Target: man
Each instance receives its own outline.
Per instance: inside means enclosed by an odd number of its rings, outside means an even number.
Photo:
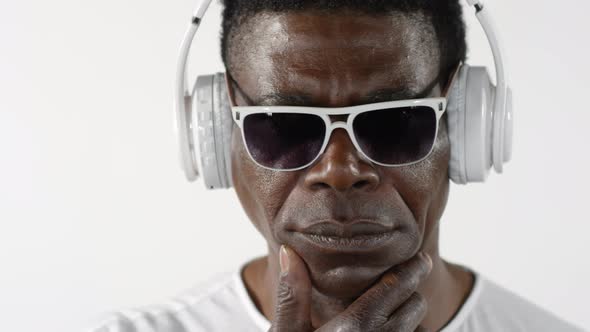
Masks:
[[[231,149],[234,187],[247,215],[267,241],[269,255],[246,263],[233,274],[218,279],[163,306],[116,314],[95,332],[146,331],[171,332],[206,331],[417,331],[572,331],[576,329],[545,311],[494,284],[468,268],[443,261],[438,252],[439,222],[446,204],[449,188],[448,170],[450,149],[445,119],[443,115],[432,150],[423,160],[394,167],[378,165],[360,152],[345,128],[335,128],[323,152],[306,167],[285,172],[261,165],[259,151],[245,145],[240,128],[234,126]],[[458,1],[375,0],[319,1],[293,0],[226,0],[223,17],[222,56],[226,66],[230,100],[236,106],[293,106],[342,107],[391,101],[445,96],[456,72],[466,55],[465,33]],[[309,127],[304,131],[291,130],[288,134],[299,139],[315,129]],[[280,153],[282,148],[274,141],[263,142]],[[332,121],[346,121],[346,115],[329,116]],[[286,124],[293,127],[297,117]],[[287,164],[292,156],[284,155]]]

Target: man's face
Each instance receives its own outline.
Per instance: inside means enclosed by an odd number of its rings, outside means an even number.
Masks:
[[[314,286],[322,293],[343,298],[357,296],[386,270],[410,258],[423,246],[436,246],[438,221],[444,209],[448,192],[448,175],[449,145],[443,120],[433,152],[422,162],[404,167],[387,167],[376,165],[365,159],[355,148],[344,129],[335,129],[325,151],[309,168],[298,171],[274,171],[261,168],[252,161],[245,149],[239,128],[234,126],[232,145],[233,180],[237,194],[248,216],[268,242],[271,257],[277,254],[280,244],[287,244],[301,256],[308,266]],[[432,26],[421,16],[399,14],[372,16],[349,12],[327,15],[311,12],[288,13],[261,13],[247,20],[233,36],[228,55],[229,71],[240,88],[232,87],[236,105],[247,106],[249,100],[259,105],[286,105],[338,107],[393,100],[441,95],[439,84],[431,91],[423,91],[439,77],[439,48]],[[340,247],[314,242],[305,233],[311,231],[317,233],[342,230],[347,227],[361,233],[384,233],[385,240],[375,240],[376,235],[369,236],[366,245]],[[332,238],[336,244],[346,240]],[[333,241],[324,237],[322,241]]]

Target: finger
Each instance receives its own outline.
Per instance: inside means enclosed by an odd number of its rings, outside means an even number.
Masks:
[[[310,314],[311,298],[311,282],[309,278],[307,267],[303,261],[293,250],[283,244],[279,251],[281,271],[277,293],[277,300],[275,314],[272,325],[269,331],[274,332],[303,332],[311,330],[311,318]]]
[[[368,319],[367,315],[371,316],[371,321],[384,323],[394,311],[412,295],[422,281],[426,279],[432,268],[432,262],[429,256],[424,253],[420,253],[408,261],[393,268],[384,274],[378,282],[348,307],[343,314],[350,314],[361,319]]]
[[[420,326],[418,326],[418,328],[413,332],[430,332],[430,330],[424,327]]]
[[[389,319],[384,328],[385,331],[425,331],[424,327],[419,327],[427,312],[428,305],[426,299],[419,293],[416,292],[411,295],[409,299],[399,307]]]

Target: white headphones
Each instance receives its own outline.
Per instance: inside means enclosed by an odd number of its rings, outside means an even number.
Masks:
[[[486,34],[491,47],[495,63],[497,86],[493,86],[486,67],[461,66],[451,87],[447,108],[447,121],[451,150],[449,173],[451,180],[458,184],[485,181],[493,164],[497,173],[502,173],[504,163],[510,160],[512,152],[513,117],[512,112],[512,95],[506,79],[504,62],[497,37],[490,16],[480,0],[466,0],[475,9],[476,15]],[[192,90],[188,90],[187,65],[189,50],[202,18],[212,0],[200,0],[188,30],[181,45],[176,78],[176,93],[174,103],[182,167],[188,180],[193,182],[201,174],[207,189],[232,188],[231,152],[230,147],[233,122],[224,73],[219,73],[212,75],[199,76]]]

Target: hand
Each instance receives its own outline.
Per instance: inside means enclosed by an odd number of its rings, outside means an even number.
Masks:
[[[404,263],[394,267],[383,274],[379,281],[357,299],[341,313],[315,331],[311,325],[311,283],[307,268],[301,258],[290,248],[283,246],[280,251],[282,271],[279,282],[275,315],[269,332],[308,332],[312,331],[325,332],[343,332],[376,331],[400,332],[427,331],[419,325],[427,311],[427,302],[416,290],[418,286],[427,276],[432,268],[432,261],[428,255],[420,253]]]

